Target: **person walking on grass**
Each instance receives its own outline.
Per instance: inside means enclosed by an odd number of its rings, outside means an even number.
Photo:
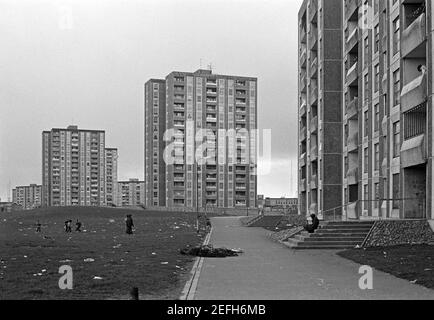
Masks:
[[[68,233],[72,232],[72,226],[71,228],[72,220],[68,220],[66,221],[65,222],[65,232]]]
[[[131,235],[132,233],[133,235],[133,229],[134,225],[133,221],[132,216],[131,214],[128,214],[125,220],[126,224],[126,233]]]
[[[36,226],[36,233],[41,233],[41,224],[39,220],[38,219]]]
[[[77,232],[81,232],[82,223],[81,223],[77,218],[76,227],[75,231]]]

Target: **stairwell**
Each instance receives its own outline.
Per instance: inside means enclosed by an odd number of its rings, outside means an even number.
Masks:
[[[347,249],[362,245],[365,239],[368,235],[374,223],[373,221],[366,221],[361,222],[323,222],[321,227],[313,234],[309,234],[308,232],[303,232],[289,239],[284,244],[293,249],[301,250],[306,249]]]

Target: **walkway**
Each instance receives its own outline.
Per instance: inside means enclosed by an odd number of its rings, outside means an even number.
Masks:
[[[210,242],[216,247],[241,248],[245,253],[239,257],[220,259],[204,259],[200,271],[194,298],[198,300],[266,300],[321,299],[434,299],[434,291],[408,282],[387,274],[374,270],[374,289],[363,291],[358,287],[359,277],[359,265],[337,256],[335,251],[293,251],[281,245],[270,240],[267,236],[268,231],[261,228],[247,228],[240,225],[239,218],[225,218],[213,218],[213,231]]]

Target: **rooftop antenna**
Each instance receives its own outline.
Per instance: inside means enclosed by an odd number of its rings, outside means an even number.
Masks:
[[[200,59],[200,69],[202,69],[202,59]]]
[[[212,62],[208,64],[208,70],[212,72],[213,70],[213,66]]]
[[[8,185],[8,202],[11,202],[11,194],[10,196],[11,188],[11,181],[9,178]]]

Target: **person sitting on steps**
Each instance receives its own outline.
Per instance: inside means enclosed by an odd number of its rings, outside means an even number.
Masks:
[[[315,214],[313,214],[311,215],[312,223],[310,224],[305,225],[304,229],[308,232],[310,233],[314,233],[319,227],[320,222],[318,218],[317,218]]]

